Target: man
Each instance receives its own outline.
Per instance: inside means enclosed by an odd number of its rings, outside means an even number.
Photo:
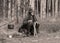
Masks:
[[[34,25],[33,27],[34,22],[38,21],[37,20],[34,14],[32,14],[32,11],[31,6],[28,11],[28,15],[26,17],[23,21],[23,25],[20,27],[23,28],[18,31],[23,30],[27,36],[32,35],[34,35]]]

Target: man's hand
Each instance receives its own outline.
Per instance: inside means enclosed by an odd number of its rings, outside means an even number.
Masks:
[[[32,20],[28,20],[28,22],[32,23]]]

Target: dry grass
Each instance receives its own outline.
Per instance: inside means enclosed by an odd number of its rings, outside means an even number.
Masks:
[[[40,25],[39,29],[40,33],[39,32],[38,37],[31,36],[29,37],[21,37],[23,36],[20,37],[19,33],[17,31],[19,26],[12,30],[8,30],[8,29],[4,27],[3,29],[0,29],[0,40],[1,38],[0,43],[59,43],[60,43],[60,33],[59,29],[60,31],[60,22],[58,21],[54,23],[47,21],[49,20],[43,20],[45,21],[40,21]],[[8,36],[6,35],[10,35],[8,33],[10,33],[10,34],[15,36],[12,38],[8,38]],[[5,34],[4,31],[7,33],[7,34]],[[58,36],[59,38],[57,38]],[[3,38],[3,42],[2,41]],[[59,41],[59,42],[58,42],[58,41]]]

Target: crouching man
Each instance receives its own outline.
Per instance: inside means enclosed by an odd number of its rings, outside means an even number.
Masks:
[[[23,23],[21,27],[19,28],[18,32],[24,32],[27,36],[34,35],[34,27],[36,28],[37,34],[38,32],[38,28],[39,26],[37,22],[36,25],[33,24],[38,21],[37,20],[34,14],[32,14],[32,9],[30,8],[26,17],[23,21]]]

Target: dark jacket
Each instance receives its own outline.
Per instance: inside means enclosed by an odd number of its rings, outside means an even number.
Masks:
[[[36,17],[34,16],[36,15],[29,15],[24,19],[23,23],[28,23],[28,20],[32,20],[33,23],[37,21]]]

